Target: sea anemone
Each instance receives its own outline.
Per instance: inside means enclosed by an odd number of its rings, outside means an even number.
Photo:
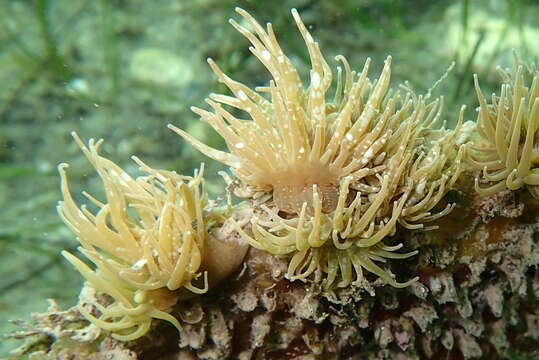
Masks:
[[[526,70],[515,54],[515,69],[513,74],[499,68],[503,81],[499,95],[493,94],[491,104],[488,104],[480,89],[477,76],[473,77],[480,105],[477,123],[478,140],[471,149],[468,161],[473,168],[481,171],[475,179],[475,188],[478,193],[488,195],[506,189],[515,190],[525,186],[533,196],[539,199],[539,150],[537,146],[538,142],[539,110],[539,72],[534,68],[528,69],[532,80],[530,89],[526,85],[525,77]],[[487,183],[487,187],[482,187],[479,183]]]
[[[403,93],[390,91],[391,56],[387,58],[379,79],[371,81],[367,76],[371,61],[367,59],[361,72],[357,74],[342,55],[336,57],[345,70],[338,68],[335,94],[330,102],[326,98],[334,77],[318,46],[293,8],[292,14],[307,46],[311,63],[309,87],[305,88],[296,69],[279,45],[270,22],[264,29],[247,11],[237,10],[253,31],[230,19],[231,24],[252,43],[250,50],[268,70],[273,78],[267,86],[253,90],[225,75],[212,59],[207,60],[220,81],[228,87],[234,96],[211,94],[207,100],[213,111],[192,107],[193,111],[214,128],[226,141],[228,152],[213,149],[174,126],[168,126],[206,155],[229,166],[239,181],[237,194],[255,199],[256,213],[252,220],[252,233],[237,229],[252,246],[277,254],[291,256],[287,275],[288,279],[306,279],[313,274],[329,289],[340,275],[339,287],[364,281],[362,269],[372,272],[393,286],[406,286],[413,280],[399,284],[390,272],[379,267],[372,261],[385,262],[385,258],[404,258],[414,255],[415,251],[403,254],[394,253],[404,245],[386,245],[383,241],[395,233],[399,222],[408,228],[423,228],[423,224],[451,211],[451,204],[438,212],[431,212],[455,181],[460,171],[461,151],[455,151],[456,138],[462,122],[462,113],[456,130],[429,130],[440,118],[441,100],[428,102],[429,96],[418,96],[406,87]],[[249,119],[240,119],[222,105],[238,109],[249,115]]]
[[[76,204],[70,192],[65,171],[67,164],[59,165],[63,201],[59,201],[58,212],[63,220],[77,236],[81,246],[78,250],[96,266],[94,270],[76,257],[66,251],[62,253],[77,269],[93,288],[109,297],[105,304],[93,303],[93,312],[83,305],[79,307],[82,314],[98,327],[112,332],[115,338],[126,341],[136,339],[147,332],[154,318],[165,320],[180,328],[179,322],[169,313],[180,297],[186,293],[202,294],[208,290],[207,273],[201,271],[205,249],[207,234],[204,223],[203,208],[206,202],[202,168],[192,177],[182,176],[172,172],[152,169],[137,158],[132,158],[147,175],[134,179],[118,166],[98,153],[102,141],[90,140],[87,148],[75,133],[74,138],[103,181],[106,198],[104,203],[86,193],[82,193],[97,210],[94,214],[84,205],[80,207]]]

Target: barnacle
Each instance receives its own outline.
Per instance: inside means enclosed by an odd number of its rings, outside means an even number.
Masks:
[[[112,332],[114,337],[123,340],[131,340],[139,337],[148,331],[153,318],[167,320],[179,329],[180,323],[169,313],[182,293],[180,289],[190,293],[201,294],[208,290],[207,274],[201,271],[207,236],[203,215],[206,196],[203,185],[203,168],[192,177],[182,176],[172,172],[152,169],[134,156],[135,161],[147,175],[134,179],[118,166],[97,153],[102,142],[90,140],[87,148],[75,134],[76,141],[103,181],[107,202],[101,202],[87,193],[83,193],[97,210],[94,214],[84,205],[79,207],[71,195],[65,172],[66,164],[59,165],[63,201],[59,201],[58,212],[63,220],[77,236],[81,245],[80,252],[95,264],[95,271],[72,254],[64,251],[63,255],[76,267],[92,287],[111,298],[110,304],[91,304],[97,309],[98,315],[81,306],[79,311],[98,327]]]
[[[491,104],[488,104],[480,89],[477,76],[473,77],[480,105],[477,123],[477,131],[479,135],[479,140],[471,149],[468,161],[472,167],[482,171],[475,179],[475,190],[481,194],[492,194],[505,189],[515,190],[525,186],[534,197],[539,198],[539,151],[537,147],[538,142],[539,108],[539,72],[535,69],[528,69],[532,77],[531,88],[527,87],[525,79],[525,68],[515,55],[515,69],[513,74],[501,69],[499,70],[503,79],[500,95],[493,94]],[[480,186],[480,180],[489,185],[485,187]]]
[[[428,101],[429,96],[418,96],[406,87],[403,93],[390,91],[391,57],[387,58],[379,78],[372,82],[367,76],[370,65],[369,58],[360,73],[353,72],[344,56],[335,57],[345,69],[338,68],[335,93],[331,101],[326,100],[334,77],[318,46],[294,9],[292,14],[307,46],[311,63],[309,87],[305,88],[295,67],[283,52],[269,22],[265,30],[247,11],[236,9],[253,31],[231,19],[231,24],[252,43],[250,50],[268,70],[273,78],[268,85],[253,90],[229,77],[209,58],[209,65],[234,96],[211,94],[206,101],[214,111],[191,108],[226,140],[228,152],[213,149],[173,125],[168,126],[206,155],[229,166],[239,181],[239,195],[256,199],[257,212],[253,218],[251,233],[237,229],[252,246],[277,254],[291,256],[287,275],[289,279],[306,279],[313,274],[329,289],[340,276],[339,287],[363,281],[362,269],[374,273],[393,286],[407,286],[410,282],[398,283],[389,272],[372,262],[384,262],[386,258],[403,258],[415,255],[414,251],[403,254],[396,253],[403,245],[385,245],[384,240],[395,233],[398,222],[409,228],[423,228],[423,223],[444,215],[452,209],[450,205],[438,212],[431,212],[455,181],[460,171],[461,150],[455,155],[456,136],[462,123],[462,113],[456,130],[429,130],[440,118],[442,100]],[[240,110],[249,115],[249,119],[239,119],[226,106]]]

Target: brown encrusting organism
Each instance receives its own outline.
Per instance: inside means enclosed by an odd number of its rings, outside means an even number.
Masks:
[[[442,100],[429,101],[429,96],[419,96],[406,87],[401,91],[390,91],[391,56],[387,58],[379,78],[373,81],[367,77],[371,61],[367,59],[360,73],[353,72],[344,56],[335,57],[345,68],[338,67],[335,91],[332,99],[327,98],[333,79],[333,73],[295,9],[292,14],[307,46],[311,63],[309,86],[304,87],[297,70],[282,50],[269,23],[265,30],[247,11],[236,9],[246,22],[246,27],[231,19],[230,23],[252,43],[250,50],[268,70],[273,78],[268,85],[253,90],[225,75],[212,59],[207,60],[221,82],[229,88],[233,96],[212,93],[206,101],[214,111],[192,108],[225,139],[229,152],[219,151],[209,147],[175,126],[170,127],[206,155],[229,166],[241,184],[237,194],[259,199],[256,204],[257,212],[252,221],[252,234],[239,230],[242,235],[252,246],[279,255],[290,255],[287,277],[292,280],[314,278],[326,288],[365,283],[364,270],[375,274],[393,286],[404,287],[416,279],[399,284],[391,272],[377,265],[391,259],[409,258],[417,252],[398,253],[404,244],[390,244],[387,239],[395,233],[398,223],[409,229],[428,229],[424,224],[447,214],[452,208],[451,204],[442,209],[432,211],[455,182],[460,172],[461,151],[457,152],[456,141],[462,125],[463,111],[455,130],[431,129],[441,118]],[[239,119],[222,105],[241,110],[249,115],[248,119]]]
[[[515,190],[525,186],[535,198],[539,198],[539,140],[537,131],[539,126],[539,73],[534,67],[526,68],[515,54],[515,69],[512,74],[499,68],[503,81],[499,95],[493,94],[491,104],[488,104],[479,87],[478,77],[474,75],[474,82],[480,106],[477,122],[477,131],[480,138],[471,150],[468,162],[473,167],[482,172],[476,177],[475,189],[482,194],[492,194],[505,189]],[[531,84],[527,86],[526,72],[530,72]],[[480,183],[487,183],[481,187]]]

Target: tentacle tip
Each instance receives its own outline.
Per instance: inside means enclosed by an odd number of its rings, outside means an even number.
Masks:
[[[58,171],[62,172],[63,171],[70,166],[68,165],[70,164],[63,162],[61,164],[60,162],[57,166]]]

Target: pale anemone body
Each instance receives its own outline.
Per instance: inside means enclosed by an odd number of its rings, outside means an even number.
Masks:
[[[452,209],[450,205],[437,214],[431,212],[455,181],[460,171],[461,152],[454,154],[456,131],[441,130],[429,133],[426,129],[438,121],[441,109],[441,101],[428,102],[407,88],[403,93],[389,91],[391,57],[387,58],[379,78],[373,82],[367,78],[370,62],[369,58],[360,73],[353,72],[343,55],[335,58],[343,64],[344,72],[338,67],[336,91],[332,101],[326,100],[334,77],[319,48],[294,9],[292,13],[308,49],[312,67],[309,86],[305,89],[295,67],[279,46],[270,23],[265,30],[251,15],[241,9],[237,9],[253,31],[231,20],[231,24],[251,42],[250,50],[268,70],[273,78],[266,87],[258,87],[254,90],[228,77],[210,58],[209,63],[221,82],[229,88],[233,96],[211,94],[207,102],[214,111],[192,108],[225,139],[229,152],[212,149],[175,126],[168,126],[206,155],[229,166],[240,183],[241,193],[258,199],[260,194],[271,194],[271,199],[262,204],[252,221],[252,233],[237,229],[252,246],[277,254],[291,256],[287,275],[288,279],[306,279],[313,275],[328,289],[336,283],[343,286],[364,281],[363,269],[375,274],[393,286],[406,286],[411,282],[399,283],[390,272],[379,267],[372,261],[385,262],[385,258],[404,258],[414,255],[415,251],[403,254],[395,253],[403,244],[388,246],[382,241],[395,233],[398,222],[409,228],[423,228],[422,223],[444,215]],[[250,119],[238,119],[222,105],[238,109],[249,115]]]
[[[492,194],[505,189],[515,190],[525,186],[535,198],[539,198],[539,135],[538,131],[539,123],[539,72],[533,68],[530,72],[532,76],[531,88],[526,87],[524,66],[520,64],[517,57],[515,63],[515,71],[512,76],[507,71],[500,70],[503,78],[500,95],[492,95],[491,104],[488,104],[479,87],[477,76],[474,77],[476,90],[480,104],[477,125],[477,130],[481,140],[473,147],[469,157],[469,163],[475,168],[482,171],[476,178],[475,187],[480,194]],[[480,186],[480,181],[489,184],[485,187]]]
[[[90,304],[97,308],[99,315],[94,315],[83,306],[79,308],[87,318],[100,328],[111,331],[116,338],[123,340],[133,340],[147,332],[153,318],[165,319],[180,329],[178,321],[169,313],[181,294],[179,290],[183,288],[190,292],[199,294],[207,291],[206,274],[200,271],[204,250],[206,234],[203,218],[203,208],[206,201],[201,170],[192,177],[181,176],[173,172],[154,170],[135,158],[140,167],[147,175],[134,179],[111,161],[99,155],[98,150],[101,143],[91,140],[87,148],[75,134],[75,139],[102,179],[106,196],[106,202],[101,202],[89,195],[83,193],[98,209],[95,214],[89,211],[85,205],[79,207],[71,196],[65,172],[66,164],[60,164],[61,187],[64,200],[59,202],[58,210],[61,217],[77,236],[81,246],[79,250],[96,265],[95,271],[70,253],[63,252],[64,256],[75,266],[93,288],[111,297],[111,304]]]

